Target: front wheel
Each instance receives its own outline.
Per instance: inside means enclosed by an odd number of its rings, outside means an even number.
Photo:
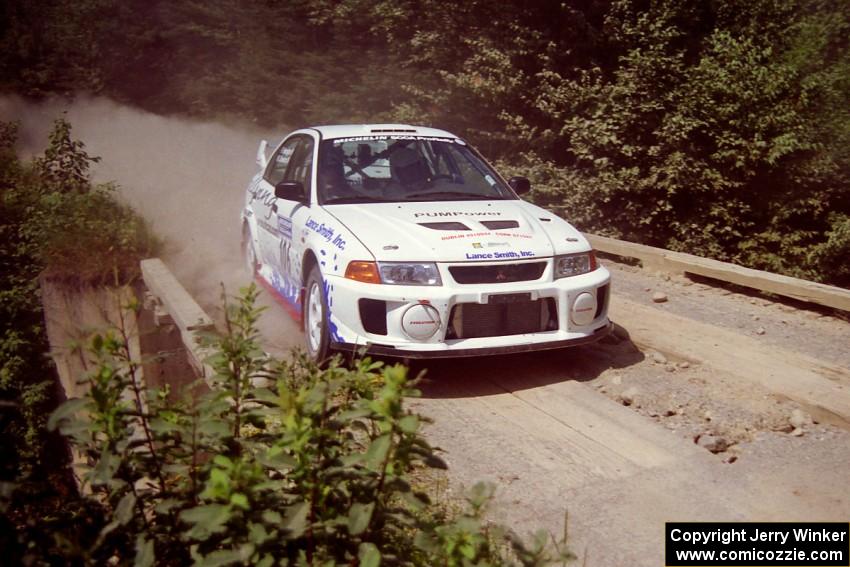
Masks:
[[[322,277],[317,266],[312,266],[307,279],[304,310],[304,328],[307,351],[310,357],[317,362],[322,362],[327,358],[330,352],[330,341],[328,329],[328,318],[325,293]]]

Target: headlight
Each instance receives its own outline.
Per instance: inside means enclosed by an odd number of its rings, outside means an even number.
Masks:
[[[378,263],[381,280],[383,284],[406,285],[418,285],[441,286],[441,279],[437,267],[435,263],[386,262]]]
[[[556,279],[584,274],[595,270],[597,266],[594,251],[560,256],[556,256],[554,260],[554,278]]]

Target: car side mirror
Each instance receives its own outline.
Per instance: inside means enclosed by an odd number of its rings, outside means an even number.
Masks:
[[[525,177],[518,176],[514,176],[509,179],[508,184],[514,191],[517,195],[521,195],[529,193],[531,189],[531,185],[529,179]]]
[[[282,199],[301,202],[303,203],[307,200],[303,184],[299,181],[280,181],[275,187],[275,197]]]

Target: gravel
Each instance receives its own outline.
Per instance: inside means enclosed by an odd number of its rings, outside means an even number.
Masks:
[[[637,267],[617,263],[606,259],[602,262],[612,272],[612,291],[636,302],[646,302],[646,293],[651,290],[675,297],[675,301],[670,301],[658,306],[671,313],[748,334],[753,332],[753,321],[758,321],[765,334],[760,335],[765,344],[772,344],[787,350],[798,352],[835,365],[850,368],[850,322],[841,318],[849,316],[814,305],[801,302],[785,303],[777,296],[769,298],[755,291],[749,295],[691,280],[685,277],[675,276],[668,280],[657,277]]]

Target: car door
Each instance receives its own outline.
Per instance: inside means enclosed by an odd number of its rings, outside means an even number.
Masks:
[[[261,263],[275,270],[279,269],[279,230],[277,212],[279,208],[278,201],[275,196],[275,186],[284,180],[289,163],[296,150],[300,141],[298,137],[291,137],[281,144],[270,159],[251,205],[254,213],[258,229],[257,238],[259,249],[258,253]]]
[[[314,154],[315,144],[313,138],[307,135],[298,135],[296,146],[287,166],[283,181],[298,182],[303,186],[305,199],[299,200],[277,199],[277,257],[281,275],[287,287],[287,294],[292,293],[292,288],[301,289],[301,267],[304,251],[303,230],[310,212],[312,189]]]

